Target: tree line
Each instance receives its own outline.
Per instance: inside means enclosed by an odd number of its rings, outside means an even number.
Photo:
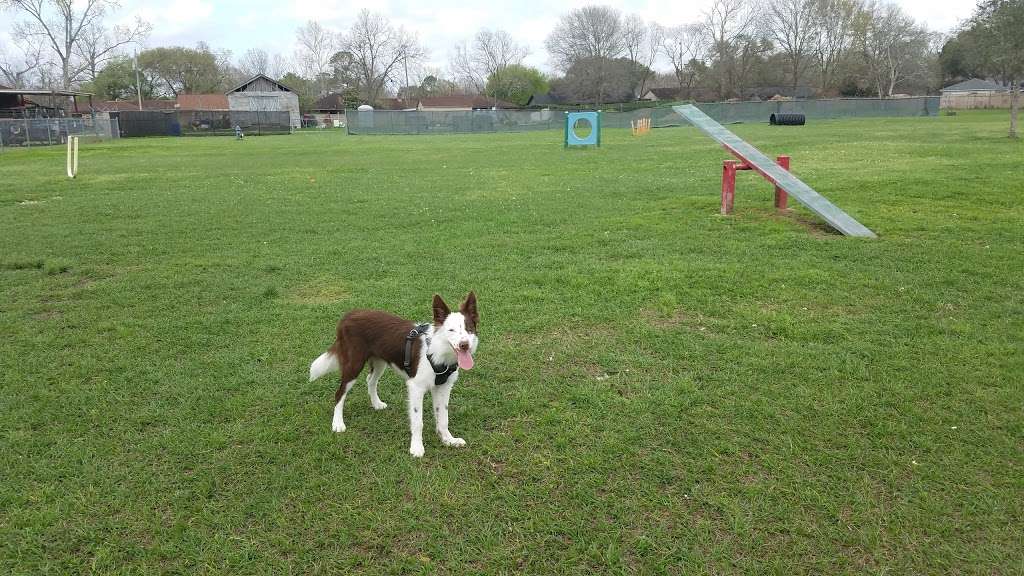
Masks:
[[[385,97],[407,99],[456,94],[476,94],[521,105],[540,92],[563,102],[601,104],[635,100],[651,88],[671,88],[679,98],[711,99],[750,98],[757,87],[774,87],[783,92],[822,96],[877,96],[934,92],[948,80],[972,74],[1019,82],[1021,57],[1012,49],[1024,34],[996,45],[993,29],[1022,30],[1015,20],[993,14],[1015,14],[1024,0],[984,0],[974,17],[948,37],[925,28],[895,4],[879,0],[717,0],[693,22],[673,24],[653,22],[601,5],[584,6],[564,13],[543,42],[553,74],[524,65],[529,49],[504,30],[483,29],[452,47],[445,68],[428,65],[428,53],[414,32],[393,25],[385,15],[362,9],[348,29],[336,32],[313,20],[296,29],[294,53],[285,56],[254,48],[237,56],[201,43],[193,47],[158,47],[139,50],[152,28],[140,19],[130,26],[106,26],[106,18],[117,7],[116,0],[0,0],[4,12],[18,16],[14,29],[15,45],[0,47],[0,82],[14,86],[81,87],[109,99],[173,97],[181,93],[224,91],[259,72],[274,77],[298,92],[304,109],[326,93],[337,93],[349,105],[378,102]],[[658,63],[669,72],[655,72]]]

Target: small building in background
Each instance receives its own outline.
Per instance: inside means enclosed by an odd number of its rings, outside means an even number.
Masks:
[[[411,110],[415,110],[418,104],[418,100],[408,100],[400,98],[395,98],[385,97],[383,98],[379,98],[372,106],[377,110],[388,110],[392,111]]]
[[[227,108],[232,111],[267,112],[287,111],[290,116],[291,128],[301,128],[301,116],[298,97],[290,88],[262,74],[258,74],[226,93],[227,101]]]
[[[996,109],[1009,108],[1011,104],[1011,95],[1007,87],[989,80],[974,78],[957,83],[941,89],[940,108],[949,110],[966,109]]]
[[[641,95],[639,99],[646,101],[679,101],[684,100],[682,92],[679,88],[663,87],[665,88],[651,88]]]
[[[416,109],[420,111],[459,111],[497,109],[519,109],[518,105],[481,95],[453,95],[420,99]]]
[[[83,92],[55,90],[16,89],[0,85],[0,118],[61,118],[80,115],[91,111],[92,94]],[[84,98],[88,102],[79,102]]]
[[[315,119],[317,126],[332,127],[345,127],[345,106],[343,94],[339,92],[331,92],[317,100],[310,111],[310,115]]]
[[[985,93],[1006,92],[1007,88],[993,81],[975,78],[973,78],[945,87],[940,90],[941,94],[951,94],[974,93],[980,94]]]
[[[757,86],[740,89],[740,93],[743,99],[751,101],[776,100],[800,100],[813,98],[816,92],[815,88],[810,86],[778,86],[766,85],[764,86]]]

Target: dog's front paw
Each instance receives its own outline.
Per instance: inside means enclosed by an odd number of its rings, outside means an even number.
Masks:
[[[346,425],[342,422],[332,422],[332,431],[336,433],[341,433],[346,431]]]
[[[409,451],[412,456],[418,458],[423,457],[425,450],[423,444],[416,445],[410,445]]]
[[[462,447],[466,446],[466,441],[462,438],[456,437],[452,437],[447,439],[442,440],[443,444],[450,447]]]
[[[372,405],[373,409],[378,410],[382,410],[386,409],[388,405],[386,403],[382,402],[374,402],[376,403],[372,403]]]

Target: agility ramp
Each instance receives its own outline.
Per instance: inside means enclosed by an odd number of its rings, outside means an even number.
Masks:
[[[789,172],[754,147],[731,132],[693,105],[681,105],[672,107],[675,111],[704,133],[718,142],[731,153],[765,178],[798,200],[806,207],[821,217],[831,226],[845,235],[851,236],[875,238],[875,234]]]

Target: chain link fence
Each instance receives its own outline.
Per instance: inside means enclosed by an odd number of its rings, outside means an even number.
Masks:
[[[117,119],[87,116],[79,118],[46,118],[0,119],[0,147],[48,145],[57,145],[66,143],[68,136],[76,136],[101,140],[117,139],[120,135]]]
[[[455,133],[504,132],[563,129],[565,112],[558,110],[485,110],[436,112],[432,111],[360,111],[346,110],[348,134],[432,134]],[[891,99],[849,99],[698,103],[699,108],[720,123],[755,122],[767,122],[772,114],[801,113],[812,119],[863,117],[890,117],[935,116],[939,113],[939,96]],[[602,126],[608,128],[628,128],[631,121],[650,117],[652,127],[682,126],[686,122],[669,107],[639,109],[629,112],[606,111],[602,113]]]

